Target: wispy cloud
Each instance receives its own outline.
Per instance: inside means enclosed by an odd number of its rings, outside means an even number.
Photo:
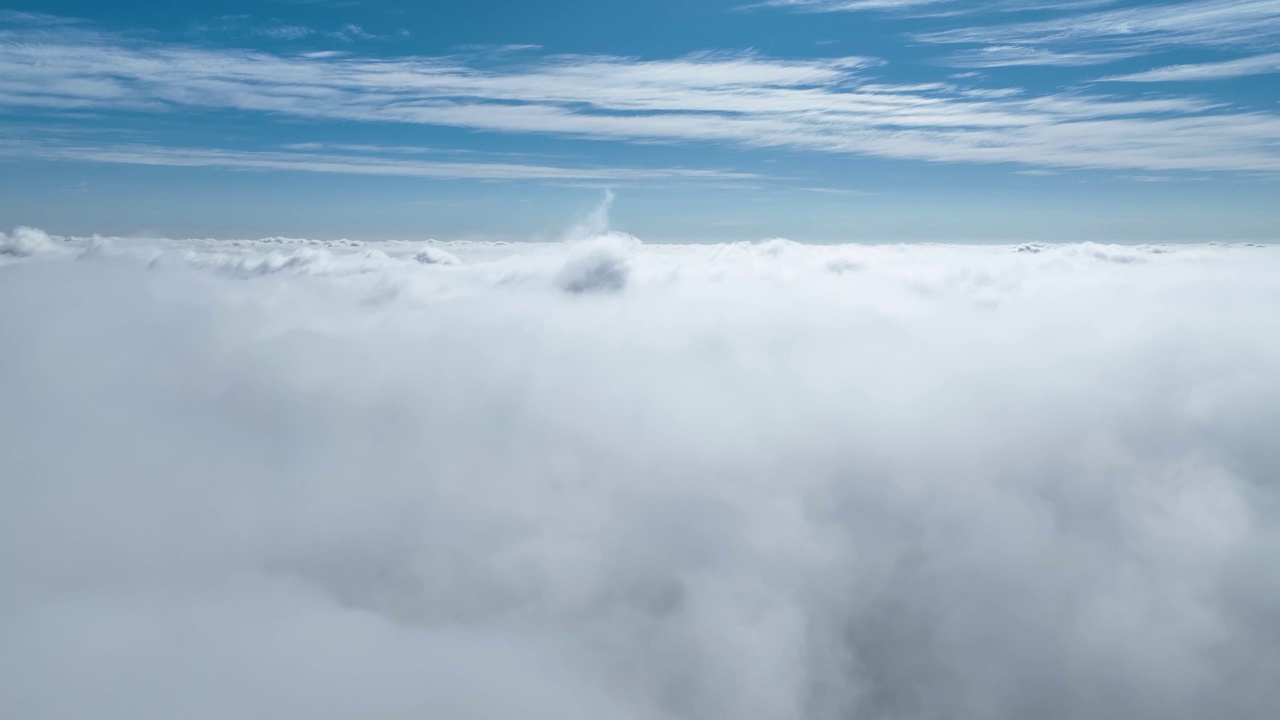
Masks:
[[[953,0],[766,0],[747,7],[754,8],[783,8],[798,12],[823,13],[874,10],[891,10],[914,9],[922,6],[944,4]]]
[[[673,59],[644,61],[614,56],[522,56],[519,63],[472,62],[466,56],[379,58],[325,54],[296,55],[149,43],[73,29],[60,32],[0,32],[0,106],[35,108],[46,112],[132,110],[175,112],[249,111],[290,118],[452,126],[491,132],[552,134],[566,137],[632,142],[709,143],[944,162],[1019,163],[1036,166],[1149,170],[1280,171],[1280,115],[1237,111],[1204,98],[1180,96],[1121,98],[1099,94],[1063,93],[1033,94],[1018,88],[975,88],[949,83],[895,84],[873,77],[876,61],[861,57],[790,60],[747,54],[695,54]]]
[[[380,39],[380,36],[369,32],[360,26],[355,24],[346,24],[337,30],[329,34],[333,38],[348,42],[359,40],[365,40]]]
[[[29,27],[53,27],[60,26],[67,27],[85,24],[78,19],[36,12],[0,9],[0,23],[21,25]]]
[[[913,15],[948,16],[972,14],[982,12],[1014,12],[1085,9],[1113,4],[1115,0],[973,0],[962,2],[958,0],[766,0],[746,7],[753,9],[764,8],[784,9],[802,13],[830,13],[872,11],[893,12],[905,12]]]
[[[218,17],[214,23],[195,25],[194,30],[204,33],[217,33],[264,38],[286,41],[297,41],[307,39],[320,39],[337,40],[344,43],[371,40],[383,40],[387,37],[370,32],[360,25],[349,23],[326,29],[282,22],[277,19],[261,19],[248,14],[231,14]],[[21,17],[13,17],[12,23],[32,24]],[[5,20],[5,16],[0,15],[0,21]]]
[[[1182,45],[1221,47],[1255,46],[1273,43],[1280,38],[1280,4],[1274,0],[1194,0],[1190,2],[1152,4],[1072,15],[1042,21],[993,24],[917,34],[916,38],[925,42],[944,43],[1006,44],[1078,48],[1099,44],[1135,51]]]
[[[1122,52],[1076,51],[1067,52],[1016,45],[997,45],[953,54],[944,60],[944,64],[952,67],[973,68],[985,68],[1019,66],[1061,66],[1066,67],[1100,65],[1131,57],[1134,53]]]
[[[275,39],[288,40],[298,40],[312,35],[316,32],[308,27],[293,25],[276,25],[271,26],[256,28],[252,30],[253,34]]]
[[[176,167],[208,167],[241,170],[261,170],[452,179],[572,181],[638,182],[655,181],[695,181],[742,182],[759,178],[753,174],[714,170],[677,168],[577,167],[499,162],[466,162],[408,159],[377,154],[383,152],[405,154],[416,149],[352,145],[331,147],[329,152],[307,151],[322,146],[310,144],[295,145],[296,149],[253,151],[182,147],[168,147],[137,143],[104,145],[24,140],[20,142],[0,142],[0,157],[20,157],[50,160]]]
[[[1107,77],[1102,81],[1123,82],[1161,82],[1214,80],[1265,74],[1280,73],[1280,53],[1272,53],[1226,61],[1168,66],[1137,73]]]

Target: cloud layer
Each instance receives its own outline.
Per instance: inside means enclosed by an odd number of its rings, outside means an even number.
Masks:
[[[563,244],[233,242],[58,238],[20,229],[3,241],[24,251],[0,255],[0,570],[0,714],[11,717],[189,718],[510,717],[603,718],[1074,718],[1262,717],[1279,703],[1280,533],[1276,493],[1280,355],[1276,248],[1237,246],[804,246],[782,240],[710,246],[646,246],[594,222]]]

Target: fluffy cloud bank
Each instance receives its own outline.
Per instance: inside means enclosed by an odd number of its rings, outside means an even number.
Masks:
[[[42,230],[26,227],[17,227],[11,235],[0,232],[0,257],[22,258],[51,253],[57,253],[61,248]]]
[[[1280,660],[1280,526],[1277,522],[1280,254],[1269,246],[806,247],[785,241],[709,246],[648,246],[618,235],[549,245],[82,240],[41,236],[42,251],[0,256],[0,678],[0,713],[8,717],[191,718],[1076,718],[1263,717],[1280,702],[1273,675]]]

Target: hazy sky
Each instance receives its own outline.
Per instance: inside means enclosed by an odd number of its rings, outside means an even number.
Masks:
[[[380,0],[195,0],[182,3],[18,0],[0,8],[0,227],[35,224],[52,232],[231,237],[292,236],[369,239],[554,238],[609,187],[617,192],[614,225],[649,241],[750,239],[782,235],[797,240],[1274,240],[1280,233],[1280,4],[1272,0],[1133,2],[1098,0],[776,0],[748,7],[734,0],[394,2]]]

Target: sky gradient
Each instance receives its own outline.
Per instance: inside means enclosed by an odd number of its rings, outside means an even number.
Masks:
[[[614,227],[650,241],[751,240],[777,235],[803,241],[1265,241],[1280,238],[1280,3],[1262,0],[974,2],[942,0],[775,0],[754,5],[714,0],[609,4],[581,1],[440,3],[280,0],[116,4],[45,0],[6,3],[0,11],[0,226],[35,225],[56,233],[219,237],[303,236],[324,239],[554,239],[612,189]]]

